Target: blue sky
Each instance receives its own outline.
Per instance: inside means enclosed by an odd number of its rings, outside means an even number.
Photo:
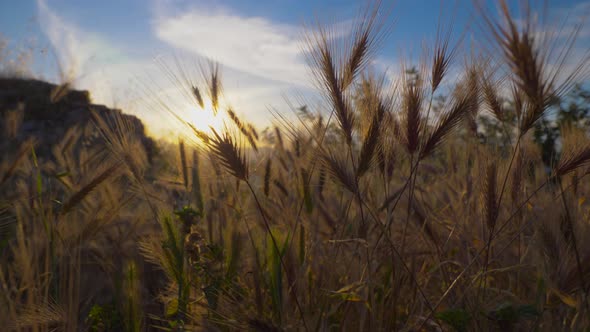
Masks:
[[[304,30],[304,23],[312,23],[318,20],[348,28],[365,1],[331,0],[318,1],[304,0],[260,0],[256,1],[224,0],[112,0],[94,1],[76,0],[0,0],[0,31],[12,49],[32,42],[35,60],[34,71],[51,81],[72,80],[77,88],[90,90],[96,102],[121,107],[144,118],[154,130],[161,132],[166,125],[158,108],[162,103],[146,99],[177,100],[174,90],[179,84],[166,79],[161,63],[173,64],[179,58],[185,70],[196,73],[193,60],[205,57],[213,58],[222,64],[227,103],[232,105],[238,113],[259,124],[267,124],[271,119],[268,108],[285,109],[284,96],[296,92],[300,94],[312,90],[302,53],[300,38]],[[465,41],[481,41],[471,0],[396,0],[393,5],[391,17],[395,22],[374,61],[376,69],[396,71],[400,57],[415,58],[420,55],[423,43],[432,44],[440,16],[445,27],[452,21],[456,38],[465,31]],[[575,18],[589,13],[590,0],[553,0],[548,2],[551,16],[563,17],[567,12]],[[583,47],[590,46],[590,29],[583,29],[579,43]],[[169,107],[191,113],[191,108],[181,103]],[[210,117],[194,117],[195,121],[205,124],[211,121]],[[60,63],[64,74],[59,77],[56,63]]]

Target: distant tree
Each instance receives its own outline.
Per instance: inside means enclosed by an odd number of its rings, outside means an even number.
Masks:
[[[590,129],[590,90],[581,84],[576,84],[570,93],[561,98],[557,98],[550,104],[550,111],[535,124],[533,135],[533,140],[539,147],[542,153],[542,159],[546,166],[551,166],[558,160],[564,129],[571,127],[580,129],[587,133]],[[515,130],[518,120],[514,111],[514,101],[505,98],[500,101],[505,105],[505,118],[501,122],[488,113],[482,112],[478,118],[478,135],[481,143],[492,145],[504,151],[516,137],[517,133]]]
[[[563,97],[555,100],[552,106],[554,110],[547,116],[541,119],[535,127],[534,134],[534,139],[541,149],[544,163],[548,166],[553,165],[559,157],[560,144],[564,129],[571,127],[579,129],[587,133],[590,129],[590,91],[581,84],[576,84],[570,93]]]

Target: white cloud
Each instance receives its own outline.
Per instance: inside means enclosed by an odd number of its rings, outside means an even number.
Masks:
[[[160,14],[154,21],[154,32],[158,38],[176,48],[185,50],[217,61],[228,67],[272,80],[285,82],[291,84],[308,84],[305,61],[299,40],[302,30],[292,25],[278,24],[262,17],[245,17],[234,14],[225,9],[216,9],[194,8],[177,15],[169,14]]]
[[[203,17],[198,21],[210,28],[199,30],[188,24],[197,17],[190,13],[180,18],[157,18],[159,35],[172,47],[160,51],[168,64],[180,59],[195,79],[201,81],[196,63],[204,56],[214,58],[222,64],[222,81],[225,99],[238,113],[257,125],[267,125],[273,117],[267,111],[268,107],[280,108],[285,106],[283,95],[288,92],[293,83],[305,84],[305,65],[297,44],[295,27],[274,25],[271,21],[261,18],[242,19],[238,16],[214,16],[210,19]],[[60,79],[72,80],[75,88],[90,91],[94,102],[122,108],[126,112],[140,116],[155,135],[173,132],[175,125],[160,103],[166,101],[168,108],[173,109],[188,102],[181,100],[176,103],[169,103],[183,94],[177,92],[183,88],[180,82],[171,81],[165,74],[163,68],[153,61],[155,53],[129,57],[123,48],[117,46],[116,36],[105,36],[72,23],[52,9],[45,0],[38,0],[39,23],[54,49],[66,77]],[[225,28],[225,34],[212,36],[207,39],[199,34],[211,28],[224,30],[223,25],[230,21],[232,29]],[[200,53],[186,45],[203,45],[206,52]],[[183,28],[196,31],[197,35],[180,33]],[[175,57],[184,52],[187,57],[174,59],[167,56]],[[221,42],[222,47],[216,48],[214,41]],[[257,38],[249,38],[248,34],[255,34]],[[200,43],[190,42],[201,39]]]
[[[124,93],[120,93],[121,88],[128,85],[132,72],[140,69],[149,62],[144,59],[130,59],[111,41],[97,33],[89,31],[69,22],[64,18],[60,16],[47,4],[46,0],[37,0],[39,22],[40,26],[52,45],[59,63],[60,77],[55,78],[61,83],[65,81],[73,83],[76,88],[90,91],[94,102],[106,104],[111,106],[118,102],[123,102]]]
[[[156,0],[152,1],[153,9],[152,32],[165,46],[154,44],[152,52],[148,51],[143,55],[135,50],[132,57],[126,50],[134,45],[118,44],[117,35],[107,35],[72,23],[52,9],[46,0],[37,0],[41,27],[48,37],[67,73],[73,73],[68,79],[74,78],[74,87],[89,90],[95,102],[118,107],[141,117],[153,131],[166,132],[167,128],[173,121],[163,118],[168,116],[161,105],[145,105],[153,97],[167,99],[171,96],[182,95],[172,91],[182,88],[181,83],[169,80],[162,69],[153,60],[156,47],[165,58],[185,53],[186,64],[194,69],[198,61],[208,58],[218,61],[222,67],[222,79],[225,100],[244,118],[260,126],[268,125],[274,119],[268,108],[289,113],[288,108],[283,96],[290,96],[295,89],[302,95],[312,95],[312,82],[306,65],[301,43],[304,27],[282,24],[264,17],[246,17],[222,8],[184,8],[186,4],[175,0]],[[338,22],[333,30],[343,36],[350,32],[352,21]],[[192,70],[191,78],[202,82],[198,70]]]
[[[67,75],[79,75],[87,70],[89,65],[99,57],[103,59],[115,58],[119,56],[117,50],[105,40],[97,34],[84,31],[80,28],[68,22],[54,12],[47,4],[45,0],[38,0],[39,23],[54,48],[63,71],[64,78],[72,79]]]

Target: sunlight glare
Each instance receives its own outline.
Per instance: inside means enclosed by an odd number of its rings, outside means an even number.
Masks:
[[[186,111],[187,117],[187,121],[197,129],[203,131],[207,133],[211,133],[210,127],[219,132],[223,127],[222,110],[218,110],[217,114],[214,114],[213,109],[208,105],[203,109],[195,107],[191,107]]]

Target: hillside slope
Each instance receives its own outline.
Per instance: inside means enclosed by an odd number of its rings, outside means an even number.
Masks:
[[[82,144],[87,145],[103,144],[104,140],[95,126],[92,114],[94,112],[104,119],[106,123],[114,123],[117,116],[132,128],[145,147],[149,160],[153,156],[154,146],[153,140],[146,135],[144,126],[140,119],[132,115],[124,114],[121,110],[109,108],[103,105],[93,104],[87,91],[68,90],[56,85],[42,81],[29,79],[10,79],[0,78],[0,127],[3,133],[0,145],[1,151],[33,137],[37,143],[37,153],[41,158],[50,157],[51,147],[61,141],[69,130],[76,127],[81,128]]]

